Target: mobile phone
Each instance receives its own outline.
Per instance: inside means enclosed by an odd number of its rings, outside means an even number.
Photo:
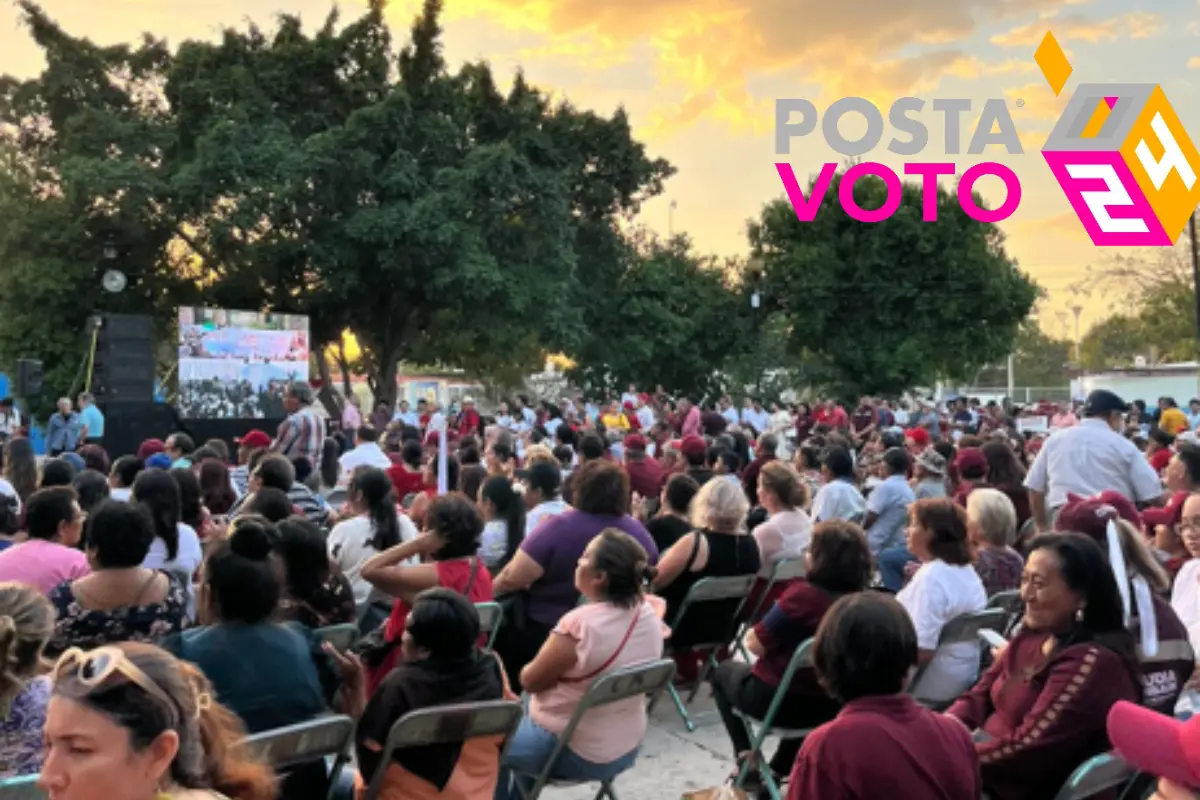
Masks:
[[[979,637],[986,643],[993,648],[998,648],[1006,646],[1008,642],[1004,637],[995,631],[990,629],[983,629],[978,632]]]

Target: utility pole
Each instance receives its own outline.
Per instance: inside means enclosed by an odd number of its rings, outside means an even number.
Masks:
[[[674,228],[673,221],[675,209],[677,208],[677,203],[675,200],[671,200],[669,204],[668,217],[668,237],[673,239],[674,233]]]
[[[1194,300],[1196,311],[1196,324],[1198,347],[1197,351],[1198,355],[1197,361],[1200,362],[1200,251],[1197,239],[1197,216],[1194,210],[1189,221],[1189,228],[1191,247],[1193,284],[1194,288]],[[1200,367],[1197,367],[1197,386],[1200,391]]]

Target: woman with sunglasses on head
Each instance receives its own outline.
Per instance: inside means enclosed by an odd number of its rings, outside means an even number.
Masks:
[[[0,778],[36,773],[41,769],[43,728],[51,683],[44,675],[43,650],[54,629],[55,612],[48,600],[34,587],[23,583],[0,582]]]
[[[277,788],[270,768],[249,758],[237,744],[246,734],[236,716],[214,699],[212,686],[196,668],[149,644],[125,643],[89,651],[73,649],[63,654],[52,672],[53,692],[46,711],[45,754],[38,785],[53,800],[218,800],[274,800]]]

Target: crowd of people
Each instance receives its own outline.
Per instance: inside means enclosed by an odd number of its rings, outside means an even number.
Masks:
[[[227,419],[278,418],[283,416],[284,410],[282,402],[288,383],[281,380],[273,380],[262,386],[257,386],[249,380],[236,380],[201,379],[181,382],[177,406],[181,414],[187,419]]]
[[[676,684],[711,690],[746,789],[755,795],[783,782],[790,800],[885,797],[1015,800],[1052,799],[1080,764],[1111,749],[1161,781],[1162,797],[1192,797],[1200,782],[1143,740],[1153,736],[1200,764],[1200,753],[1171,717],[1188,699],[1200,636],[1200,455],[1192,418],[1165,397],[1155,414],[1100,390],[1081,404],[1025,409],[962,400],[901,403],[865,398],[856,406],[711,402],[636,391],[596,404],[579,395],[534,405],[522,396],[484,412],[467,396],[458,408],[353,410],[331,436],[307,385],[291,383],[281,394],[287,417],[273,436],[256,429],[234,443],[196,443],[181,432],[119,455],[89,441],[39,460],[24,437],[7,440],[0,489],[0,776],[33,775],[54,798],[145,797],[259,799],[325,796],[331,784],[361,791],[379,774],[382,798],[520,799],[529,775],[545,767],[590,683],[619,669],[672,657]],[[551,769],[556,779],[610,780],[635,766],[647,725],[646,703],[636,697],[586,713]],[[384,753],[390,728],[408,712],[451,704],[515,698],[526,695],[524,718],[512,736]],[[333,712],[355,718],[354,769],[328,776],[323,761],[278,774],[234,746],[239,738]],[[944,629],[1002,599],[1014,611],[997,644],[941,641]],[[752,594],[686,611],[688,592],[706,578],[753,578]],[[773,725],[790,731],[766,761],[757,759],[743,716],[761,720],[781,691]],[[321,641],[320,628],[356,624],[363,638],[345,653]],[[476,604],[496,600],[505,611],[493,644],[483,633]],[[783,686],[793,654],[807,642],[813,657]],[[696,644],[729,641],[710,670]],[[781,567],[798,563],[804,576],[773,581]]]

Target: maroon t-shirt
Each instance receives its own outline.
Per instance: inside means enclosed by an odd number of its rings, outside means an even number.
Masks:
[[[796,648],[815,634],[822,619],[837,597],[802,579],[793,581],[753,630],[764,649],[764,655],[754,663],[752,674],[770,686],[778,686],[781,681]],[[814,701],[828,703],[831,717],[839,707],[821,687],[812,668],[798,670],[789,686],[789,695],[802,695],[812,697]]]
[[[640,461],[629,461],[624,465],[628,475],[631,491],[640,495],[644,498],[657,498],[663,484],[663,471],[658,462],[649,457],[645,457]]]
[[[855,433],[861,432],[875,422],[875,415],[874,410],[868,407],[859,407],[853,414],[851,421],[852,426]]]
[[[959,721],[920,706],[907,694],[865,697],[849,702],[833,721],[808,734],[791,771],[788,800],[872,800],[876,798],[898,798],[928,800],[976,800],[982,792],[977,756],[968,729]]]

